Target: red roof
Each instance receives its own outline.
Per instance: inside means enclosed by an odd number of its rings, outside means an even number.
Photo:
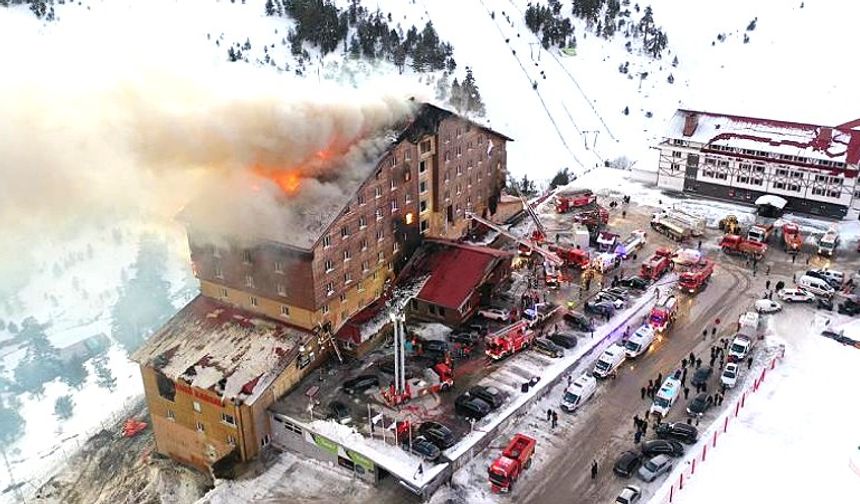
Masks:
[[[427,241],[444,245],[431,253],[424,261],[423,267],[430,272],[430,277],[416,298],[423,301],[447,308],[458,309],[474,290],[478,288],[499,258],[510,257],[509,253],[489,248],[460,244],[438,240]]]

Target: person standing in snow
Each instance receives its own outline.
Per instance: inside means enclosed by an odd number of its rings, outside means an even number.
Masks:
[[[598,464],[596,460],[593,460],[591,467],[591,478],[593,481],[596,477],[598,472]]]
[[[645,387],[642,387],[640,391],[641,393],[641,399],[644,400],[647,392]]]

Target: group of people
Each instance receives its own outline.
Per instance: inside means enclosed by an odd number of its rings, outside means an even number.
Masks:
[[[556,411],[551,409],[547,409],[547,411],[546,420],[551,423],[551,427],[553,430],[556,426],[557,428],[558,420],[558,415]]]

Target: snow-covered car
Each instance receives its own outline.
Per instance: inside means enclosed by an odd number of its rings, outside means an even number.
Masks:
[[[815,300],[815,296],[811,293],[797,288],[782,289],[778,294],[778,297],[782,300],[788,302],[811,302]]]
[[[721,385],[725,388],[732,388],[736,385],[739,371],[739,367],[737,363],[729,362],[725,367],[720,377]]]
[[[671,459],[665,455],[657,455],[643,464],[639,469],[638,474],[641,479],[646,482],[651,482],[664,473],[667,473],[671,471],[673,465]]]
[[[604,302],[611,303],[615,310],[619,310],[624,309],[626,305],[626,301],[622,298],[613,293],[605,291],[601,291],[595,296],[594,301],[599,302]]]
[[[632,485],[628,485],[622,490],[616,498],[615,501],[616,504],[635,504],[640,502],[641,496],[641,490],[638,486]]]
[[[759,313],[774,313],[780,311],[782,308],[781,304],[775,301],[768,299],[761,299],[756,301],[754,306],[756,311]]]
[[[510,318],[510,313],[508,310],[497,308],[486,308],[478,311],[478,315],[487,319],[502,321],[508,321]]]

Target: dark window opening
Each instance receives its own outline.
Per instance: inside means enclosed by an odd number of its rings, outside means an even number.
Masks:
[[[164,375],[160,373],[156,373],[156,377],[158,392],[161,397],[170,401],[175,401],[176,390],[175,383]]]

